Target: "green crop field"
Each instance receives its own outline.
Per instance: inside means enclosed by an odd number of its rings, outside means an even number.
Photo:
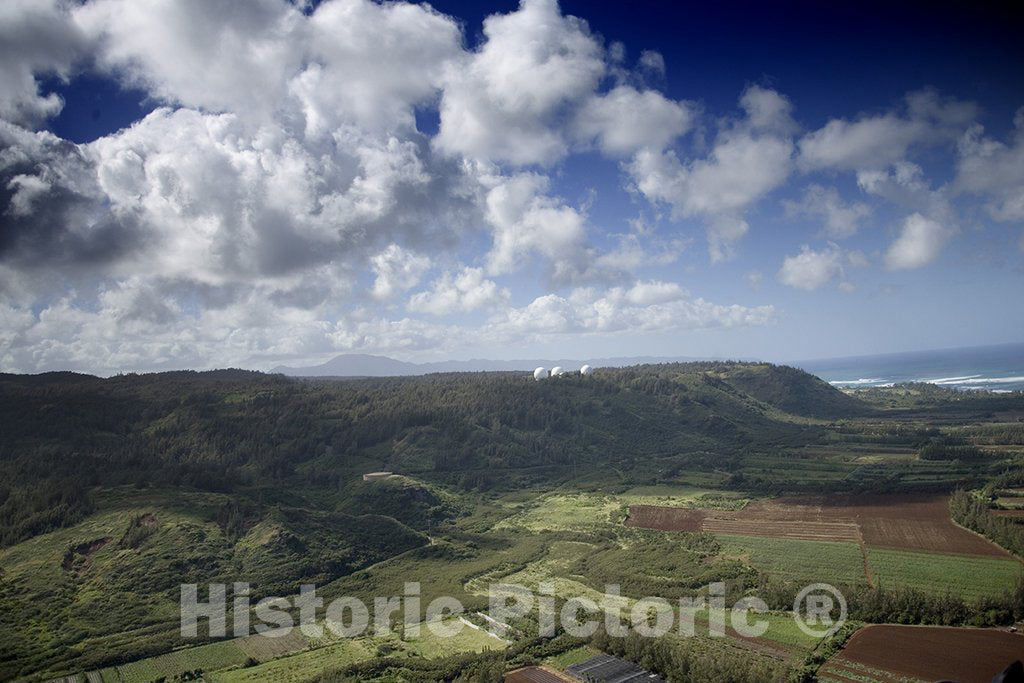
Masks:
[[[799,628],[791,613],[773,613],[764,614],[749,614],[749,621],[754,624],[758,620],[766,620],[769,624],[768,628],[762,638],[806,652],[815,648],[821,640],[819,637],[809,635]]]
[[[586,660],[594,656],[599,652],[588,646],[582,646],[568,650],[557,655],[546,658],[543,663],[556,669],[563,670],[568,667]]]
[[[397,634],[379,637],[370,636],[349,640],[336,640],[324,646],[275,659],[259,665],[216,672],[208,677],[213,683],[254,683],[266,681],[278,681],[289,683],[307,680],[326,669],[339,668],[353,663],[370,659],[385,651],[392,657],[414,656],[434,659],[462,653],[504,649],[508,644],[484,631],[464,625],[457,635],[445,636],[434,634],[426,624],[420,624],[420,633],[417,637],[400,640]],[[446,619],[443,625],[451,629],[458,620]]]
[[[725,535],[719,535],[723,555],[744,559],[758,569],[772,575],[791,580],[809,583],[819,582],[852,584],[865,582],[863,556],[858,545],[853,543],[816,541]]]
[[[372,658],[377,652],[368,642],[360,640],[344,640],[319,648],[283,657],[255,666],[216,672],[207,677],[211,683],[257,683],[267,681],[279,681],[283,683],[295,683],[306,680],[329,668],[337,668],[356,662]]]
[[[911,587],[928,593],[940,595],[947,593],[972,599],[984,596],[998,596],[1013,589],[1024,568],[1017,559],[916,552],[910,551],[870,548],[869,557],[873,575],[883,587]]]
[[[437,658],[467,652],[481,652],[485,650],[502,650],[506,648],[508,643],[484,630],[463,624],[461,629],[456,635],[450,636],[434,634],[427,624],[420,624],[420,634],[414,638],[410,638],[395,644],[403,650],[411,654],[429,658]],[[444,627],[451,628],[456,620],[449,619],[444,622]]]
[[[148,683],[159,678],[171,679],[185,672],[201,669],[206,672],[240,666],[251,659],[262,662],[305,649],[308,643],[298,629],[293,629],[279,637],[267,637],[256,635],[179,649],[167,654],[143,659],[114,667],[109,667],[98,672],[104,683]]]
[[[123,683],[149,683],[159,678],[171,678],[184,672],[199,669],[210,671],[240,665],[246,661],[248,657],[238,646],[235,641],[224,641],[181,650],[101,671],[104,681],[123,681]]]

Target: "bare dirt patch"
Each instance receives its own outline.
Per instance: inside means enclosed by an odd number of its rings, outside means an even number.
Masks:
[[[112,539],[108,537],[104,537],[87,542],[81,543],[70,548],[66,551],[62,562],[62,566],[65,571],[73,571],[80,573],[88,569],[92,562],[92,556],[101,549],[110,543]]]
[[[955,524],[949,516],[948,496],[884,496],[876,495],[857,497],[849,496],[825,503],[822,507],[824,514],[832,516],[852,516],[861,528],[865,543],[870,546],[1000,557],[1010,556],[1006,551],[981,537]]]
[[[629,507],[629,514],[625,522],[625,526],[670,531],[700,531],[707,511],[701,510],[645,505],[634,505]]]
[[[893,679],[906,676],[927,680],[955,680],[961,683],[987,683],[1015,660],[1024,658],[1024,636],[1003,630],[962,628],[883,625],[872,625],[859,630],[842,650],[821,669],[826,675],[832,666],[843,669],[865,667],[892,674]]]

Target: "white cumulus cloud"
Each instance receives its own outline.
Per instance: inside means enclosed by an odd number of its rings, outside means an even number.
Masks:
[[[430,258],[405,249],[396,244],[391,244],[383,251],[370,258],[376,276],[372,291],[376,298],[384,300],[388,299],[415,286],[431,265]]]
[[[439,316],[475,311],[482,308],[501,304],[509,299],[510,294],[507,289],[501,288],[493,281],[485,278],[483,268],[466,267],[454,275],[450,272],[445,273],[433,283],[430,290],[414,294],[409,300],[407,307],[410,311],[427,313],[432,315]]]
[[[786,257],[778,274],[779,280],[788,286],[809,291],[816,290],[842,274],[842,252],[835,244],[831,244],[826,248],[819,251],[811,249],[808,245],[804,245],[798,254]]]
[[[835,188],[827,188],[813,183],[805,189],[801,198],[796,201],[788,200],[783,203],[788,213],[796,215],[804,215],[821,220],[823,225],[822,234],[836,240],[848,238],[856,233],[861,222],[871,214],[870,208],[865,202],[844,202]]]
[[[1009,144],[984,137],[982,127],[977,125],[968,130],[959,143],[958,150],[957,176],[953,184],[957,190],[986,196],[989,200],[987,208],[992,217],[1001,221],[1024,221],[1024,108],[1017,110],[1014,120],[1014,130]]]
[[[889,270],[911,269],[919,268],[933,261],[939,254],[953,232],[939,223],[915,212],[904,220],[898,237],[890,244],[885,254],[885,265]]]
[[[621,85],[606,94],[593,96],[584,103],[576,115],[573,125],[576,135],[583,140],[595,139],[601,150],[611,156],[626,156],[645,148],[660,150],[690,128],[693,114],[689,106],[668,99],[658,92],[650,90],[641,92],[630,86]]]
[[[494,275],[506,273],[515,269],[528,254],[537,252],[554,261],[575,261],[584,257],[585,216],[579,211],[546,194],[548,179],[544,176],[532,173],[521,173],[512,177],[499,179],[486,195],[486,217],[493,230],[494,242],[488,257],[488,271]]]
[[[650,332],[767,325],[775,320],[775,309],[771,306],[746,307],[739,305],[722,306],[710,303],[700,298],[690,298],[687,292],[674,283],[650,281],[636,283],[628,287],[614,287],[603,290],[591,287],[574,289],[567,297],[551,294],[538,297],[525,307],[508,309],[492,318],[489,329],[493,335],[538,338],[578,333]]]
[[[673,150],[642,149],[627,167],[638,191],[649,199],[668,203],[677,217],[703,216],[708,222],[709,251],[713,261],[722,261],[732,256],[734,244],[746,233],[748,226],[743,214],[758,200],[784,183],[791,171],[793,147],[791,134],[794,129],[790,103],[777,92],[752,85],[739,100],[746,117],[726,126],[717,136],[708,156],[683,162]]]
[[[881,168],[904,159],[911,147],[955,140],[977,116],[977,107],[973,103],[941,97],[932,89],[908,93],[903,111],[892,111],[876,115],[866,115],[854,120],[832,119],[821,128],[805,135],[799,142],[799,163],[805,170],[828,169],[852,170]]]
[[[569,148],[561,127],[572,107],[594,91],[605,70],[603,47],[590,33],[586,23],[576,18],[561,16],[556,0],[522,0],[519,10],[506,15],[492,15],[484,21],[485,42],[478,51],[449,67],[440,107],[440,131],[434,142],[444,151],[477,159],[524,164],[547,164],[562,158]]]

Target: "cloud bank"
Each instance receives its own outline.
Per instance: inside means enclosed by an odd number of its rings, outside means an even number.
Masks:
[[[691,294],[676,263],[696,232],[704,232],[709,267],[742,257],[745,236],[758,230],[766,206],[817,224],[815,235],[797,235],[800,251],[749,272],[779,269],[779,283],[810,292],[845,277],[846,267],[871,267],[861,251],[836,244],[871,232],[892,235],[878,260],[890,271],[922,269],[961,233],[958,202],[978,201],[995,222],[1023,221],[1024,113],[1005,143],[980,128],[977,105],[928,90],[913,91],[893,110],[832,118],[815,130],[800,126],[796,106],[782,91],[754,83],[739,90],[734,112],[708,113],[697,92],[679,99],[651,86],[673,68],[660,54],[641,45],[634,63],[621,43],[608,43],[580,18],[564,15],[555,0],[523,0],[518,10],[486,18],[479,44],[471,46],[458,20],[419,3],[328,0],[312,8],[282,0],[231,3],[143,0],[8,0],[0,12],[0,370],[26,371],[63,368],[97,371],[236,365],[264,367],[343,352],[459,354],[464,349],[582,335],[650,334],[774,324],[779,309],[762,301],[713,303]],[[79,145],[44,129],[65,103],[46,83],[71,82],[83,73],[141,90],[157,107],[129,127]],[[617,170],[622,199],[636,215],[628,224],[609,224],[593,208],[595,190],[568,192],[565,177],[582,158]],[[955,149],[956,178],[942,184],[929,181],[913,155],[936,148]],[[854,180],[859,197],[833,186],[843,174]],[[875,224],[878,205],[898,215],[886,225]]]

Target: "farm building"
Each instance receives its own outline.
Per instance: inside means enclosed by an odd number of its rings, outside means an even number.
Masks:
[[[393,476],[393,472],[384,471],[379,472],[372,472],[363,474],[363,481],[368,482],[381,480]]]
[[[653,674],[630,662],[607,654],[601,654],[585,661],[568,667],[565,671],[583,683],[666,683],[660,676]]]

